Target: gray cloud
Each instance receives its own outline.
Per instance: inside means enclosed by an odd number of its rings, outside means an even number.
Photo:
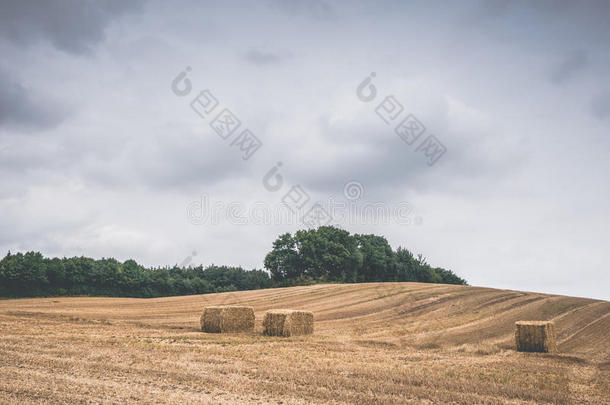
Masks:
[[[141,5],[141,1],[102,0],[59,0],[55,1],[36,0],[32,1],[11,1],[3,2],[0,14],[0,36],[16,43],[25,45],[43,40],[51,42],[55,47],[69,53],[78,54],[90,52],[96,44],[104,38],[104,30],[110,21],[121,14],[137,9]]]
[[[591,103],[591,111],[594,116],[599,119],[604,119],[610,117],[610,92],[606,91],[597,95],[592,98]]]
[[[56,48],[71,54],[89,53],[103,39],[106,26],[116,17],[140,7],[142,1],[125,2],[117,0],[94,1],[90,0],[66,0],[52,1],[37,0],[33,1],[15,1],[3,2],[0,8],[0,39],[7,41],[18,48],[46,40]],[[36,129],[51,128],[59,124],[67,115],[66,107],[59,104],[55,98],[35,89],[25,87],[17,76],[0,67],[0,125],[16,126],[22,129]]]
[[[0,68],[0,126],[12,126],[20,128],[31,129],[51,128],[59,124],[66,117],[66,110],[47,96],[21,85],[14,76]]]
[[[560,84],[570,79],[578,72],[586,68],[588,61],[587,53],[583,50],[578,50],[571,52],[564,58],[562,62],[555,66],[552,71],[550,77],[551,81],[556,84]]]
[[[281,10],[285,13],[290,15],[312,17],[321,19],[332,18],[335,14],[334,10],[330,3],[324,0],[292,0],[288,1],[276,0],[272,0],[269,2],[272,6]]]
[[[155,190],[166,189],[181,190],[190,192],[205,188],[228,179],[236,179],[243,175],[244,162],[232,152],[234,151],[210,130],[205,129],[195,132],[177,128],[167,127],[152,136],[144,143],[139,142],[128,145],[123,149],[122,165],[123,170],[118,171],[116,179],[124,178],[123,173],[133,173],[134,177],[128,184],[132,186],[140,185]],[[107,167],[114,170],[117,164],[111,163]]]
[[[270,65],[280,63],[285,60],[291,57],[291,54],[286,52],[278,53],[262,51],[257,49],[253,49],[246,52],[244,57],[246,61],[256,65]]]
[[[264,254],[277,234],[302,228],[302,224],[193,226],[186,218],[186,207],[205,192],[211,201],[277,204],[292,185],[301,184],[314,200],[341,197],[346,181],[363,183],[366,202],[408,202],[423,220],[422,226],[361,224],[349,231],[384,234],[393,246],[405,246],[468,278],[472,284],[608,298],[605,267],[610,257],[603,243],[610,238],[608,171],[610,97],[607,91],[608,27],[604,3],[592,1],[586,7],[564,2],[452,2],[441,7],[430,2],[185,2],[178,4],[149,0],[143,13],[130,13],[132,3],[58,1],[0,5],[0,50],[3,55],[0,86],[0,249],[41,249],[45,254],[131,257],[151,266],[176,263],[196,249],[198,261],[261,267]],[[408,113],[413,114],[448,148],[446,154],[430,168],[423,154],[401,140],[375,113],[375,106],[389,94],[395,95]],[[223,108],[229,108],[264,144],[250,160],[209,128],[210,119],[196,115],[188,105],[202,89],[210,89]],[[364,104],[354,93],[359,82],[375,70],[376,101]],[[188,65],[192,92],[180,98],[170,91],[170,83]],[[274,193],[262,187],[262,178],[279,160],[284,184]],[[583,269],[583,274],[574,277],[573,268]],[[548,280],[564,280],[549,288]]]
[[[438,189],[451,190],[458,187],[463,191],[478,193],[483,188],[503,178],[524,164],[518,153],[515,144],[496,139],[502,135],[486,133],[472,127],[467,130],[455,128],[448,114],[448,107],[440,100],[436,100],[440,103],[438,111],[426,115],[425,124],[429,129],[412,145],[407,144],[394,133],[394,125],[388,126],[375,116],[372,123],[364,125],[360,122],[344,121],[330,124],[328,117],[318,120],[318,131],[324,143],[316,142],[317,147],[308,146],[306,142],[296,148],[285,145],[286,151],[285,155],[290,176],[308,188],[323,195],[341,195],[345,182],[352,180],[362,183],[369,191],[369,196],[374,200],[394,199]],[[433,166],[428,165],[426,156],[416,148],[428,135],[434,135],[448,150]],[[502,143],[506,146],[501,153],[493,146]],[[321,151],[322,147],[330,151]]]

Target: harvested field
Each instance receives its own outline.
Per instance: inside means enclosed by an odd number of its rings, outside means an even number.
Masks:
[[[0,300],[0,403],[144,402],[149,403],[204,402],[221,403],[341,403],[574,404],[605,404],[610,396],[610,302],[588,299],[474,287],[411,283],[322,285],[230,293],[149,299],[89,298],[57,298]],[[199,322],[203,306],[239,305],[256,309],[255,334],[209,334],[201,332]],[[263,313],[272,308],[301,308],[315,313],[315,335],[287,337],[263,336]],[[515,350],[515,322],[522,320],[553,320],[559,353],[520,353]]]

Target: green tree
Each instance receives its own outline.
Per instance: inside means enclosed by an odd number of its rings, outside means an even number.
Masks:
[[[362,257],[357,247],[357,242],[349,232],[333,226],[324,226],[314,230],[298,231],[295,236],[299,262],[303,275],[316,279],[320,279],[332,281],[352,281],[362,263]]]
[[[46,275],[46,266],[42,255],[37,252],[28,252],[24,254],[18,253],[11,256],[10,251],[0,264],[0,278],[3,282],[7,291],[13,295],[21,295],[30,291],[35,295],[41,294],[48,282]]]
[[[418,264],[415,258],[411,252],[405,248],[398,247],[395,254],[396,262],[397,269],[398,281],[417,281],[417,268]]]
[[[358,244],[358,248],[363,256],[362,267],[360,281],[397,281],[397,268],[393,251],[385,237],[370,234],[368,235],[355,235]]]
[[[286,233],[279,236],[273,243],[273,248],[266,256],[264,260],[265,268],[270,271],[273,280],[278,281],[298,277],[301,271],[300,267],[298,254],[296,250],[296,242],[290,233]]]

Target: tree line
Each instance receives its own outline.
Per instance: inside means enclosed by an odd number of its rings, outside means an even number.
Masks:
[[[374,235],[351,235],[346,231],[333,227],[321,227],[315,230],[297,231],[294,237],[289,233],[278,236],[265,260],[266,271],[256,269],[248,270],[238,267],[212,265],[205,267],[165,267],[147,268],[131,260],[121,262],[112,258],[93,259],[85,257],[57,258],[45,258],[40,252],[8,253],[0,262],[0,297],[20,297],[80,295],[144,297],[154,297],[248,290],[323,282],[415,281],[436,283],[467,284],[464,280],[448,270],[430,267],[420,255],[416,259],[407,249],[399,248],[394,252],[385,238]]]
[[[10,253],[0,261],[0,296],[16,297],[82,295],[103,296],[153,297],[198,294],[267,288],[271,287],[271,280],[267,272],[260,270],[247,271],[239,267],[218,266],[214,265],[206,267],[183,267],[147,268],[140,265],[133,260],[128,260],[122,263],[112,258],[105,258],[98,260],[85,257],[59,258],[46,258],[37,252],[32,252],[12,254]]]

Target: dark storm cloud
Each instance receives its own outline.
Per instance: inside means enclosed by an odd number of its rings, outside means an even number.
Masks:
[[[58,49],[71,54],[81,54],[89,52],[103,39],[106,26],[116,17],[139,6],[141,1],[126,2],[115,0],[92,1],[86,0],[64,0],[54,1],[34,0],[32,1],[4,1],[0,7],[0,40],[7,41],[17,47],[14,51],[7,47],[6,53],[18,51],[19,47],[45,41],[49,42]],[[51,128],[59,124],[66,116],[66,110],[54,99],[35,89],[23,85],[23,80],[0,67],[0,126],[10,126],[29,129]],[[4,55],[10,60],[10,55]]]
[[[70,53],[79,54],[91,51],[95,45],[104,38],[104,30],[111,20],[124,13],[139,7],[142,1],[98,0],[61,0],[55,1],[33,0],[31,1],[4,1],[1,8],[0,17],[0,37],[7,39],[18,44],[28,44],[43,40],[49,41],[57,48]]]
[[[577,50],[570,53],[564,58],[562,62],[555,66],[550,76],[552,82],[556,84],[560,84],[572,78],[578,72],[586,68],[588,61],[587,53],[583,50]]]
[[[36,129],[53,127],[62,121],[65,116],[65,110],[60,107],[53,101],[31,89],[27,88],[19,83],[16,78],[0,68],[0,126],[11,126],[15,127]]]

